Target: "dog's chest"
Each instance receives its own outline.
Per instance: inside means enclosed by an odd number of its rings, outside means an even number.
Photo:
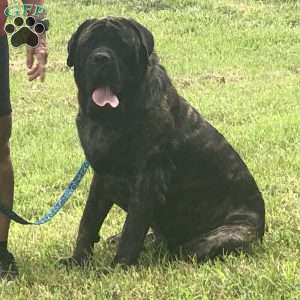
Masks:
[[[96,172],[102,174],[109,173],[112,175],[120,175],[128,173],[134,164],[135,156],[134,148],[131,143],[124,142],[127,138],[119,131],[107,126],[105,126],[93,121],[79,113],[76,120],[78,132],[81,144],[85,153],[86,157]]]

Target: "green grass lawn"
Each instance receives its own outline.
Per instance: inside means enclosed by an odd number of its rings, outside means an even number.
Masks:
[[[24,48],[11,49],[11,90],[14,113],[13,134],[11,146],[15,172],[15,210],[30,219],[35,220],[44,213],[61,193],[77,170],[84,157],[78,139],[74,121],[77,110],[76,90],[72,73],[66,66],[66,46],[71,34],[82,21],[90,17],[101,17],[109,15],[121,15],[133,17],[148,27],[156,37],[156,49],[180,93],[188,99],[215,127],[219,129],[239,152],[256,179],[266,201],[266,216],[268,228],[263,244],[254,248],[250,256],[228,256],[224,262],[201,264],[171,261],[163,250],[157,255],[151,244],[147,244],[139,266],[125,271],[117,269],[105,276],[98,271],[109,265],[115,253],[115,248],[105,243],[105,239],[121,230],[125,215],[119,208],[114,208],[105,223],[101,234],[103,238],[101,243],[97,244],[92,265],[83,269],[77,268],[67,271],[54,265],[59,258],[71,254],[91,177],[90,171],[74,196],[59,215],[49,224],[39,227],[27,227],[11,224],[10,248],[15,253],[20,270],[20,277],[16,282],[0,282],[0,300],[27,299],[219,299],[300,299],[300,53],[300,3],[296,0],[247,0],[167,0],[119,1],[115,0],[91,1],[49,0],[47,4],[51,26],[48,36],[50,52],[47,79],[44,84],[37,82],[29,83],[26,77]]]

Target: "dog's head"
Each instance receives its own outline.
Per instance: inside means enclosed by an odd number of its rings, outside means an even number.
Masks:
[[[117,17],[108,17],[103,19],[90,19],[81,24],[70,40],[68,46],[68,56],[67,63],[69,67],[74,66],[75,80],[80,92],[84,99],[83,109],[87,111],[96,110],[110,110],[115,109],[122,105],[122,99],[124,95],[130,95],[134,89],[136,89],[146,72],[150,56],[153,52],[154,44],[153,36],[145,27],[133,20]]]

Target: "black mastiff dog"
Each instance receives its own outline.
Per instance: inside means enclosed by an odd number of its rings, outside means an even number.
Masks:
[[[99,230],[112,206],[116,204],[128,213],[121,235],[113,264],[129,265],[137,263],[147,232],[151,228],[155,236],[164,242],[173,255],[179,253],[185,257],[196,256],[199,261],[209,259],[223,254],[247,249],[250,243],[262,239],[265,226],[265,216],[264,201],[255,181],[239,155],[216,129],[212,126],[184,99],[179,95],[154,51],[154,40],[152,35],[145,27],[133,20],[120,17],[109,17],[101,19],[91,19],[84,22],[73,35],[68,46],[68,66],[74,66],[75,79],[78,89],[79,112],[77,118],[78,133],[85,154],[93,169],[94,173],[89,195],[81,221],[76,246],[72,257],[63,261],[81,264],[92,254],[94,243],[99,241]]]

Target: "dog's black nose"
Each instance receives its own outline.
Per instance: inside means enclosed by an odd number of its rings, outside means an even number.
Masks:
[[[109,61],[110,59],[110,55],[106,52],[98,52],[93,55],[93,59],[94,63],[99,64],[103,64]]]

